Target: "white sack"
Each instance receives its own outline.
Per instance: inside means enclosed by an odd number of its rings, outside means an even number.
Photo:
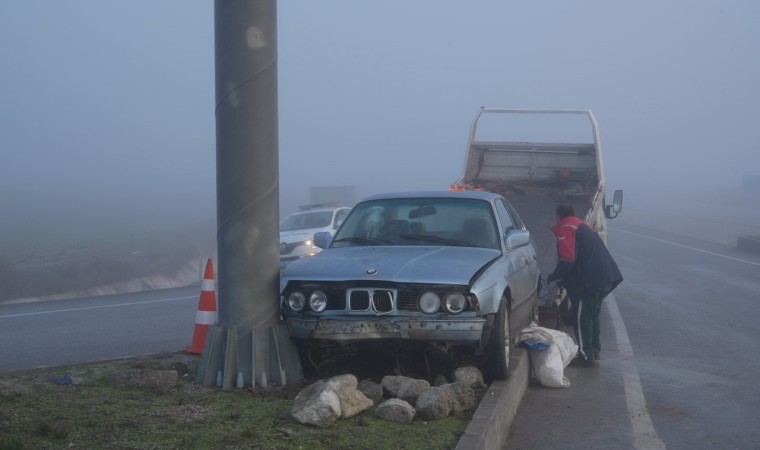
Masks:
[[[577,355],[578,347],[567,333],[557,330],[538,326],[532,321],[530,326],[522,330],[519,341],[530,340],[547,343],[549,347],[543,350],[529,349],[531,359],[533,375],[542,385],[549,387],[570,387],[570,382],[564,375],[564,369],[573,359]]]

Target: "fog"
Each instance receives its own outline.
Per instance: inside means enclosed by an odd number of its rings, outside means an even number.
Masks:
[[[461,174],[470,122],[479,107],[592,109],[599,123],[609,189],[625,189],[628,211],[641,211],[645,205],[681,205],[699,215],[700,199],[710,198],[714,204],[741,197],[743,176],[760,175],[760,152],[756,136],[760,98],[760,4],[756,1],[655,1],[549,0],[541,2],[464,1],[333,1],[282,1],[278,3],[279,141],[281,216],[308,202],[310,186],[354,185],[358,198],[381,191],[447,189]],[[38,0],[5,2],[0,7],[0,146],[3,158],[0,167],[0,245],[4,248],[49,247],[54,248],[137,238],[145,234],[197,227],[215,233],[215,151],[213,2],[172,0],[119,2]]]

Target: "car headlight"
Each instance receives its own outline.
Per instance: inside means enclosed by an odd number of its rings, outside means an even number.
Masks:
[[[420,310],[424,313],[429,314],[433,314],[439,311],[441,304],[441,300],[437,293],[431,292],[425,292],[419,297],[418,303]]]
[[[309,299],[309,307],[315,312],[320,313],[326,309],[327,303],[327,298],[325,293],[316,289],[311,295]]]
[[[462,312],[466,307],[466,298],[462,293],[458,292],[451,292],[445,296],[444,304],[444,308],[448,313],[453,314],[458,314]]]
[[[297,291],[289,294],[287,301],[288,301],[288,305],[290,309],[296,312],[299,312],[303,310],[305,305],[305,297],[303,293]]]

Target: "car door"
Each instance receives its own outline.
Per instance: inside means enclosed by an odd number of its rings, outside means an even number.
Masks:
[[[512,310],[520,317],[524,316],[525,311],[533,307],[529,304],[534,290],[531,281],[531,263],[535,264],[535,253],[531,244],[509,250],[506,255],[514,272],[510,278],[509,284],[513,298]],[[509,206],[503,199],[499,198],[496,201],[496,209],[501,225],[501,229],[502,235],[512,230],[517,230],[524,229],[521,223],[515,223],[512,216],[509,212]]]
[[[528,261],[528,267],[526,267],[526,276],[531,294],[535,293],[533,291],[537,286],[538,281],[540,274],[536,250],[533,244],[533,239],[531,239],[531,245],[524,247],[525,255]],[[525,230],[526,227],[515,210],[509,202],[505,201],[504,203],[509,213],[515,228]]]

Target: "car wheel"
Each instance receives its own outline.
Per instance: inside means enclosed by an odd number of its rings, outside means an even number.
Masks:
[[[508,299],[503,296],[497,313],[494,319],[492,334],[488,344],[489,348],[488,355],[491,362],[490,366],[492,373],[494,379],[501,380],[507,379],[510,375],[509,364],[511,349],[510,343],[509,320],[509,315],[507,309]]]

